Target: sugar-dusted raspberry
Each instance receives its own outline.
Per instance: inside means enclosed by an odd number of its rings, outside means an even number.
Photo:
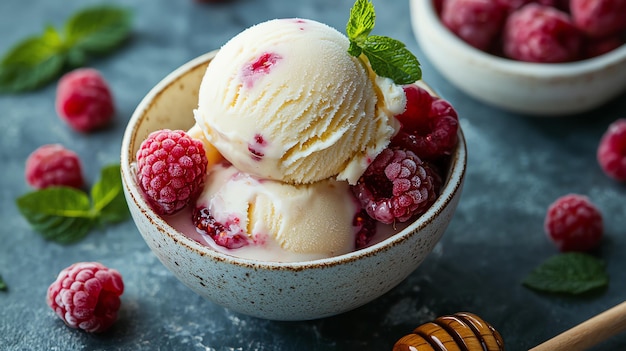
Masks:
[[[603,235],[603,222],[601,213],[588,197],[576,194],[568,194],[557,199],[548,208],[544,224],[544,228],[547,235],[561,252],[576,251],[584,252],[592,250],[598,246]]]
[[[503,36],[504,54],[508,57],[516,60],[541,63],[554,63],[574,61],[580,58],[583,35],[573,24],[568,14],[555,8],[534,3],[530,3],[510,14],[505,24]]]
[[[587,35],[594,38],[601,38],[613,35],[617,35],[626,30],[626,1],[622,0],[570,0],[570,10],[574,24]]]
[[[47,303],[54,311],[69,327],[81,329],[87,332],[103,332],[110,328],[116,320],[121,304],[120,296],[124,293],[124,286],[122,277],[117,270],[108,268],[99,262],[80,262],[71,265],[60,272],[55,282],[50,285],[47,291]]]
[[[534,0],[534,2],[541,4],[541,5],[553,7],[562,11],[569,13],[570,1],[571,0]]]
[[[108,84],[100,73],[96,69],[90,68],[79,68],[64,75],[59,81],[56,93],[56,106],[57,114],[73,128],[78,131],[83,132],[89,132],[106,126],[113,118],[115,111],[114,102],[112,94]]]
[[[161,214],[173,214],[187,205],[200,193],[203,188],[208,161],[201,141],[189,137],[186,132],[179,130],[162,129],[151,133],[142,143],[136,155],[139,184],[156,211]]]
[[[205,234],[212,238],[216,244],[231,249],[236,249],[248,245],[249,243],[247,235],[241,229],[238,223],[221,223],[215,220],[209,209],[206,207],[196,207],[192,214],[192,221],[198,232]],[[238,222],[235,218],[233,221]]]
[[[534,0],[495,0],[495,1],[500,3],[507,8],[507,11],[510,12],[514,11],[531,2],[534,2]]]
[[[356,213],[353,219],[353,225],[356,229],[357,232],[355,242],[355,248],[360,249],[366,247],[371,241],[373,237],[376,233],[376,221],[367,214],[366,210],[362,209]]]
[[[411,151],[388,148],[382,151],[369,166],[356,185],[352,186],[352,191],[369,216],[378,221],[389,224],[396,222],[405,222],[425,212],[436,199],[441,185],[441,178],[428,163],[424,162]]]
[[[509,12],[516,10],[529,3],[536,3],[547,6],[553,7],[564,11],[569,12],[569,0],[495,0],[506,6],[509,10]]]
[[[501,31],[508,9],[499,2],[491,0],[444,0],[441,16],[442,23],[455,34],[469,44],[481,50],[489,50],[491,46],[495,43],[498,35]]]
[[[28,184],[37,189],[41,189],[53,186],[67,186],[75,188],[80,188],[84,185],[84,181],[81,164],[79,157],[75,152],[70,150],[59,144],[46,144],[36,149],[28,156],[25,166],[25,177]]]
[[[619,119],[610,124],[610,125],[601,138],[597,150],[597,159],[601,167],[605,174],[614,179],[620,181],[626,181],[626,119]]]
[[[584,58],[591,58],[602,55],[616,49],[622,45],[626,44],[626,39],[618,35],[601,38],[588,38],[585,42],[583,54]]]
[[[407,97],[407,108],[403,114],[396,116],[403,127],[392,140],[391,145],[410,150],[423,160],[433,160],[451,154],[458,141],[458,116],[454,108],[445,100],[433,96],[426,90],[415,85],[405,85],[404,89]]]

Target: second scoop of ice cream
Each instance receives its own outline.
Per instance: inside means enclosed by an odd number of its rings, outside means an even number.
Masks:
[[[309,258],[322,258],[347,253],[354,250],[356,230],[352,222],[358,208],[346,182],[329,180],[317,182],[313,184],[293,185],[276,181],[259,179],[239,171],[231,165],[218,164],[209,172],[207,185],[195,206],[208,208],[215,221],[222,226],[229,236],[240,236],[254,246],[262,247],[269,252],[273,252],[277,255],[284,255],[283,251]],[[280,260],[277,256],[271,259]]]
[[[406,100],[402,89],[387,78],[380,78],[373,73],[366,60],[353,57],[348,54],[349,41],[344,35],[329,26],[312,20],[292,19],[277,19],[255,25],[240,33],[223,46],[208,67],[200,87],[198,108],[195,112],[196,122],[204,131],[208,140],[239,170],[266,179],[272,179],[294,184],[310,183],[333,177],[354,184],[374,158],[386,147],[397,128],[397,122],[393,116],[404,111]]]

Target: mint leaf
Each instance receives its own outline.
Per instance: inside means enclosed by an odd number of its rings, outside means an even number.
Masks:
[[[6,291],[8,288],[1,275],[0,276],[0,291]]]
[[[348,53],[352,56],[357,57],[361,55],[362,51],[361,47],[355,42],[351,41],[350,44],[348,51]]]
[[[91,208],[89,199],[85,193],[79,190],[67,187],[52,187],[28,193],[18,198],[16,203],[19,210],[32,227],[46,239],[65,244],[74,242],[84,237],[95,223],[95,215]]]
[[[68,20],[64,28],[64,32],[67,40],[68,46],[80,49],[92,54],[104,54],[109,52],[123,42],[128,36],[131,29],[131,16],[129,11],[119,8],[108,6],[100,6],[87,9],[77,13]]]
[[[85,64],[89,55],[101,55],[109,52],[116,47],[128,36],[131,29],[131,16],[128,11],[110,6],[99,6],[80,11],[69,19],[65,25],[62,33],[51,26],[46,27],[41,35],[27,38],[10,49],[0,60],[0,93],[17,93],[37,89],[49,83],[63,73],[64,69],[79,67]]]
[[[534,290],[547,292],[573,294],[581,294],[593,290],[607,286],[609,282],[609,276],[605,269],[605,265],[603,261],[588,254],[573,252],[560,254],[550,258],[530,272],[530,273],[523,281],[523,285]]]
[[[15,46],[4,56],[0,62],[0,92],[17,92],[35,89],[44,85],[56,78],[63,68],[64,62],[64,57],[62,53],[63,45],[58,33],[53,28],[48,27],[42,36],[30,38]]]
[[[116,223],[126,220],[130,215],[123,191],[119,164],[114,164],[103,168],[101,172],[101,179],[92,187],[91,194],[94,208],[99,214],[99,219],[101,223]]]
[[[350,44],[348,52],[351,56],[358,57],[364,54],[367,58],[373,71],[379,76],[392,79],[394,83],[400,85],[413,83],[421,79],[422,74],[419,61],[405,46],[402,42],[385,36],[369,36],[375,24],[375,14],[373,4],[368,0],[357,0],[350,11],[350,16],[346,27],[346,31]]]
[[[375,12],[373,4],[367,0],[357,0],[351,9],[349,19],[346,28],[346,32],[349,39],[357,43],[364,41],[374,27],[375,25]]]
[[[119,163],[103,167],[99,181],[95,183],[91,190],[91,201],[84,191],[68,187],[52,187],[27,193],[15,201],[20,212],[26,219],[34,230],[38,232],[46,239],[63,244],[71,243],[84,238],[91,229],[97,224],[117,223],[126,220],[130,215],[124,195]]]
[[[388,37],[380,36],[369,36],[363,44],[362,48],[363,52],[370,62],[372,68],[377,75],[390,78],[397,84],[409,84],[421,79],[421,71],[419,62],[415,56],[408,50],[402,42]]]
[[[54,56],[61,50],[62,50],[63,44],[58,32],[53,27],[47,27],[43,34],[40,36],[30,37],[17,45],[7,52],[0,62],[1,65],[20,65],[33,66]]]

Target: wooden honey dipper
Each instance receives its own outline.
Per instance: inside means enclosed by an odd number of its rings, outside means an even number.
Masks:
[[[500,334],[488,323],[476,315],[468,312],[463,312],[439,317],[434,321],[423,324],[417,328],[410,334],[404,336],[396,342],[392,351],[505,351],[504,343]],[[583,351],[621,332],[626,330],[626,301],[595,316],[580,324],[529,350],[530,351]]]

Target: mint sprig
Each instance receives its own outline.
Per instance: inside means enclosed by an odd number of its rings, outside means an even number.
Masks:
[[[358,57],[363,53],[369,61],[373,71],[380,76],[392,79],[395,83],[400,85],[413,83],[421,79],[422,74],[420,64],[418,60],[406,47],[402,42],[385,36],[369,36],[375,25],[375,12],[373,4],[368,0],[356,0],[350,12],[350,17],[346,26],[346,33],[350,42],[348,53],[353,56]]]
[[[131,28],[131,13],[124,9],[106,5],[87,8],[78,12],[68,19],[60,30],[48,25],[41,35],[30,37],[18,43],[5,54],[0,60],[0,93],[17,93],[37,89],[57,78],[67,68],[76,68],[84,65],[90,56],[101,56],[109,53],[123,42],[129,35]]]
[[[522,282],[524,286],[537,291],[577,295],[601,288],[606,287],[609,282],[609,276],[605,269],[605,265],[603,261],[589,254],[573,252],[556,255],[550,258],[531,271]]]
[[[17,207],[33,229],[41,234],[45,239],[64,244],[72,243],[84,238],[94,226],[120,222],[126,220],[129,216],[128,208],[124,197],[120,172],[120,166],[116,164],[104,167],[101,172],[101,179],[95,183],[91,190],[91,199],[84,191],[68,187],[52,187],[27,193],[16,200]]]

